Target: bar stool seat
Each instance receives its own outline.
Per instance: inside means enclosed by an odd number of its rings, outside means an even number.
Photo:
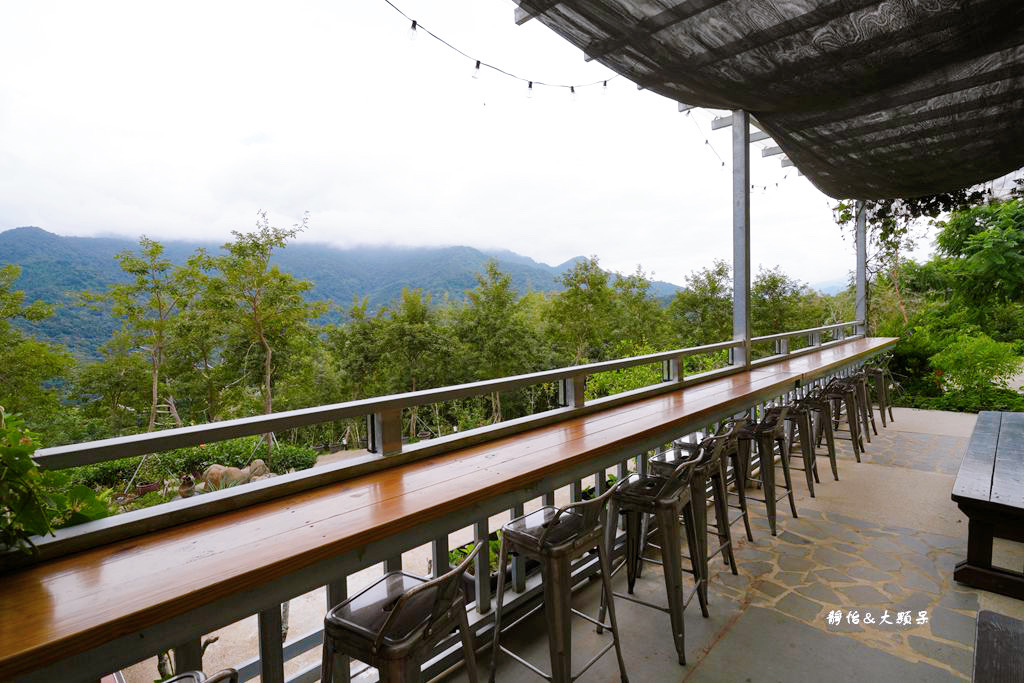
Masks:
[[[191,671],[176,675],[169,679],[167,679],[162,683],[238,683],[239,676],[237,670],[229,668],[218,672],[208,677],[201,671]]]
[[[470,563],[487,543],[478,541],[474,549],[457,568],[437,578],[427,579],[400,571],[391,572],[354,596],[331,609],[324,621],[324,642],[321,681],[332,681],[337,657],[342,657],[337,667],[347,673],[348,657],[353,657],[378,669],[381,683],[408,683],[420,680],[422,663],[428,658],[433,647],[456,630],[460,632],[468,678],[473,683],[478,681],[472,637],[469,627],[462,578]]]

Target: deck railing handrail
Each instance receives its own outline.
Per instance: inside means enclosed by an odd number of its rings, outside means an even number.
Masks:
[[[682,382],[682,358],[743,346],[742,339],[612,360],[559,368],[512,376],[286,411],[40,449],[33,456],[40,466],[51,469],[68,468],[225,440],[345,419],[372,416],[371,429],[376,425],[376,444],[370,443],[370,450],[390,455],[401,450],[400,426],[402,409],[556,381],[576,382],[574,386],[563,386],[563,405],[579,407],[585,378],[594,374],[661,362],[666,364],[666,381]],[[750,341],[765,341],[827,331],[860,324],[854,321],[755,338]],[[390,435],[380,434],[386,429]]]

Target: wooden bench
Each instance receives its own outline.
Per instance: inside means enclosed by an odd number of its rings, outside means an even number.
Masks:
[[[1001,614],[984,610],[978,613],[972,680],[976,683],[1018,683],[1024,680],[1024,622]]]
[[[957,565],[953,575],[956,581],[970,586],[1024,600],[1024,573],[992,566],[993,539],[997,537],[1024,543],[1024,413],[993,412],[988,411],[979,413],[976,425],[953,487],[952,498],[969,518],[967,559]]]

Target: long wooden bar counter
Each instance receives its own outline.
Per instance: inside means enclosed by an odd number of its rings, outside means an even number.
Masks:
[[[221,626],[292,596],[262,593],[263,586],[294,575],[293,595],[315,587],[334,566],[341,573],[344,558],[367,558],[368,548],[391,544],[395,553],[407,548],[417,529],[459,513],[485,512],[487,504],[513,493],[534,490],[538,484],[610,456],[622,458],[655,439],[670,440],[729,412],[736,412],[884,350],[897,341],[889,338],[861,338],[675,391],[361,477],[93,549],[0,576],[0,680],[40,680],[41,671],[62,672],[60,680],[98,678],[97,663],[72,665],[73,659],[85,653],[115,653],[129,647],[141,659],[164,647],[168,631],[191,623],[200,628],[221,618]],[[223,606],[249,600],[248,611]],[[110,669],[124,666],[113,657]]]

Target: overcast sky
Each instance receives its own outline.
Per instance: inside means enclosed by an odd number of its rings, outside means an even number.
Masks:
[[[308,210],[311,226],[301,239],[349,247],[370,243],[449,244],[507,248],[554,265],[576,255],[597,255],[606,268],[625,272],[641,265],[659,279],[682,282],[686,273],[731,255],[730,131],[710,131],[711,111],[679,114],[675,103],[618,78],[603,87],[580,88],[574,101],[567,90],[536,86],[530,99],[525,84],[485,68],[478,79],[470,78],[475,64],[424,34],[410,41],[408,23],[382,0],[279,2],[33,2],[3,3],[0,22],[0,230],[31,224],[59,234],[226,240],[232,229],[250,229],[260,208],[279,226],[294,224]],[[844,278],[853,265],[852,245],[833,223],[828,198],[774,156],[763,160],[757,143],[752,150],[753,263],[775,266],[811,284]],[[394,0],[408,15],[470,55],[533,81],[585,83],[614,76],[535,21],[516,27],[510,0]]]

